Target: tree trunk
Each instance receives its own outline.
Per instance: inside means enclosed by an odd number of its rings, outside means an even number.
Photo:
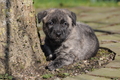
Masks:
[[[5,74],[5,65],[4,60],[5,62],[5,54],[6,40],[6,15],[5,11],[6,5],[4,0],[3,0],[1,1],[0,2],[0,74]]]
[[[38,38],[36,25],[35,12],[32,6],[33,3],[32,0],[1,0],[0,3],[0,74],[3,74],[8,73],[12,75],[12,76],[16,78],[16,80],[36,80],[34,79],[40,75],[37,72],[39,66],[43,63],[44,63],[45,59],[43,54],[40,48],[39,38]]]

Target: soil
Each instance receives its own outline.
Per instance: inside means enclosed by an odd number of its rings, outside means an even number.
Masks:
[[[44,68],[46,67],[49,62],[45,64],[41,67],[39,67],[39,71],[38,72],[42,75],[38,78],[41,78],[43,80],[53,80],[57,78],[64,78],[68,76],[75,76],[81,74],[85,74],[89,72],[94,70],[95,69],[101,68],[106,66],[105,65],[112,61],[113,60],[114,60],[116,53],[115,53],[112,51],[110,49],[101,47],[98,52],[96,56],[91,58],[92,59],[87,60],[83,60],[73,64],[66,66],[65,66],[54,71],[50,71]]]

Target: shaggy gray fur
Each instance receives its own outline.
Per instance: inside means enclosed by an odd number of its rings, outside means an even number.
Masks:
[[[53,61],[49,63],[48,68],[50,70],[56,70],[54,69],[59,68],[65,65],[68,65],[79,60],[88,59],[96,55],[97,52],[99,48],[99,43],[97,38],[92,29],[87,25],[83,23],[78,22],[77,24],[76,21],[76,17],[75,13],[72,12],[65,9],[48,9],[50,10],[43,11],[39,13],[38,14],[38,22],[40,23],[42,20],[43,24],[43,30],[46,35],[45,42],[44,47],[43,45],[43,50],[48,61],[49,60],[53,60]]]

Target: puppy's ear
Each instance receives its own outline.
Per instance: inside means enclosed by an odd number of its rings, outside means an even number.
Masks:
[[[39,24],[41,22],[43,18],[47,15],[47,11],[43,11],[41,13],[40,11],[37,15],[38,21]]]
[[[76,25],[76,14],[73,12],[71,12],[70,17],[72,20],[72,25]]]

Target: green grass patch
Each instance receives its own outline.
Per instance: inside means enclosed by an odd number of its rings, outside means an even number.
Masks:
[[[51,8],[62,8],[71,7],[86,6],[101,7],[112,7],[116,6],[114,7],[120,6],[119,2],[111,1],[98,1],[92,0],[94,1],[90,0],[33,0],[34,2],[34,7],[37,8],[44,8],[42,9]]]
[[[47,79],[52,77],[54,75],[50,74],[46,74],[42,76],[43,79]]]
[[[3,80],[12,80],[13,78],[13,77],[7,74],[2,75],[1,73],[0,75],[0,80],[2,79]]]

